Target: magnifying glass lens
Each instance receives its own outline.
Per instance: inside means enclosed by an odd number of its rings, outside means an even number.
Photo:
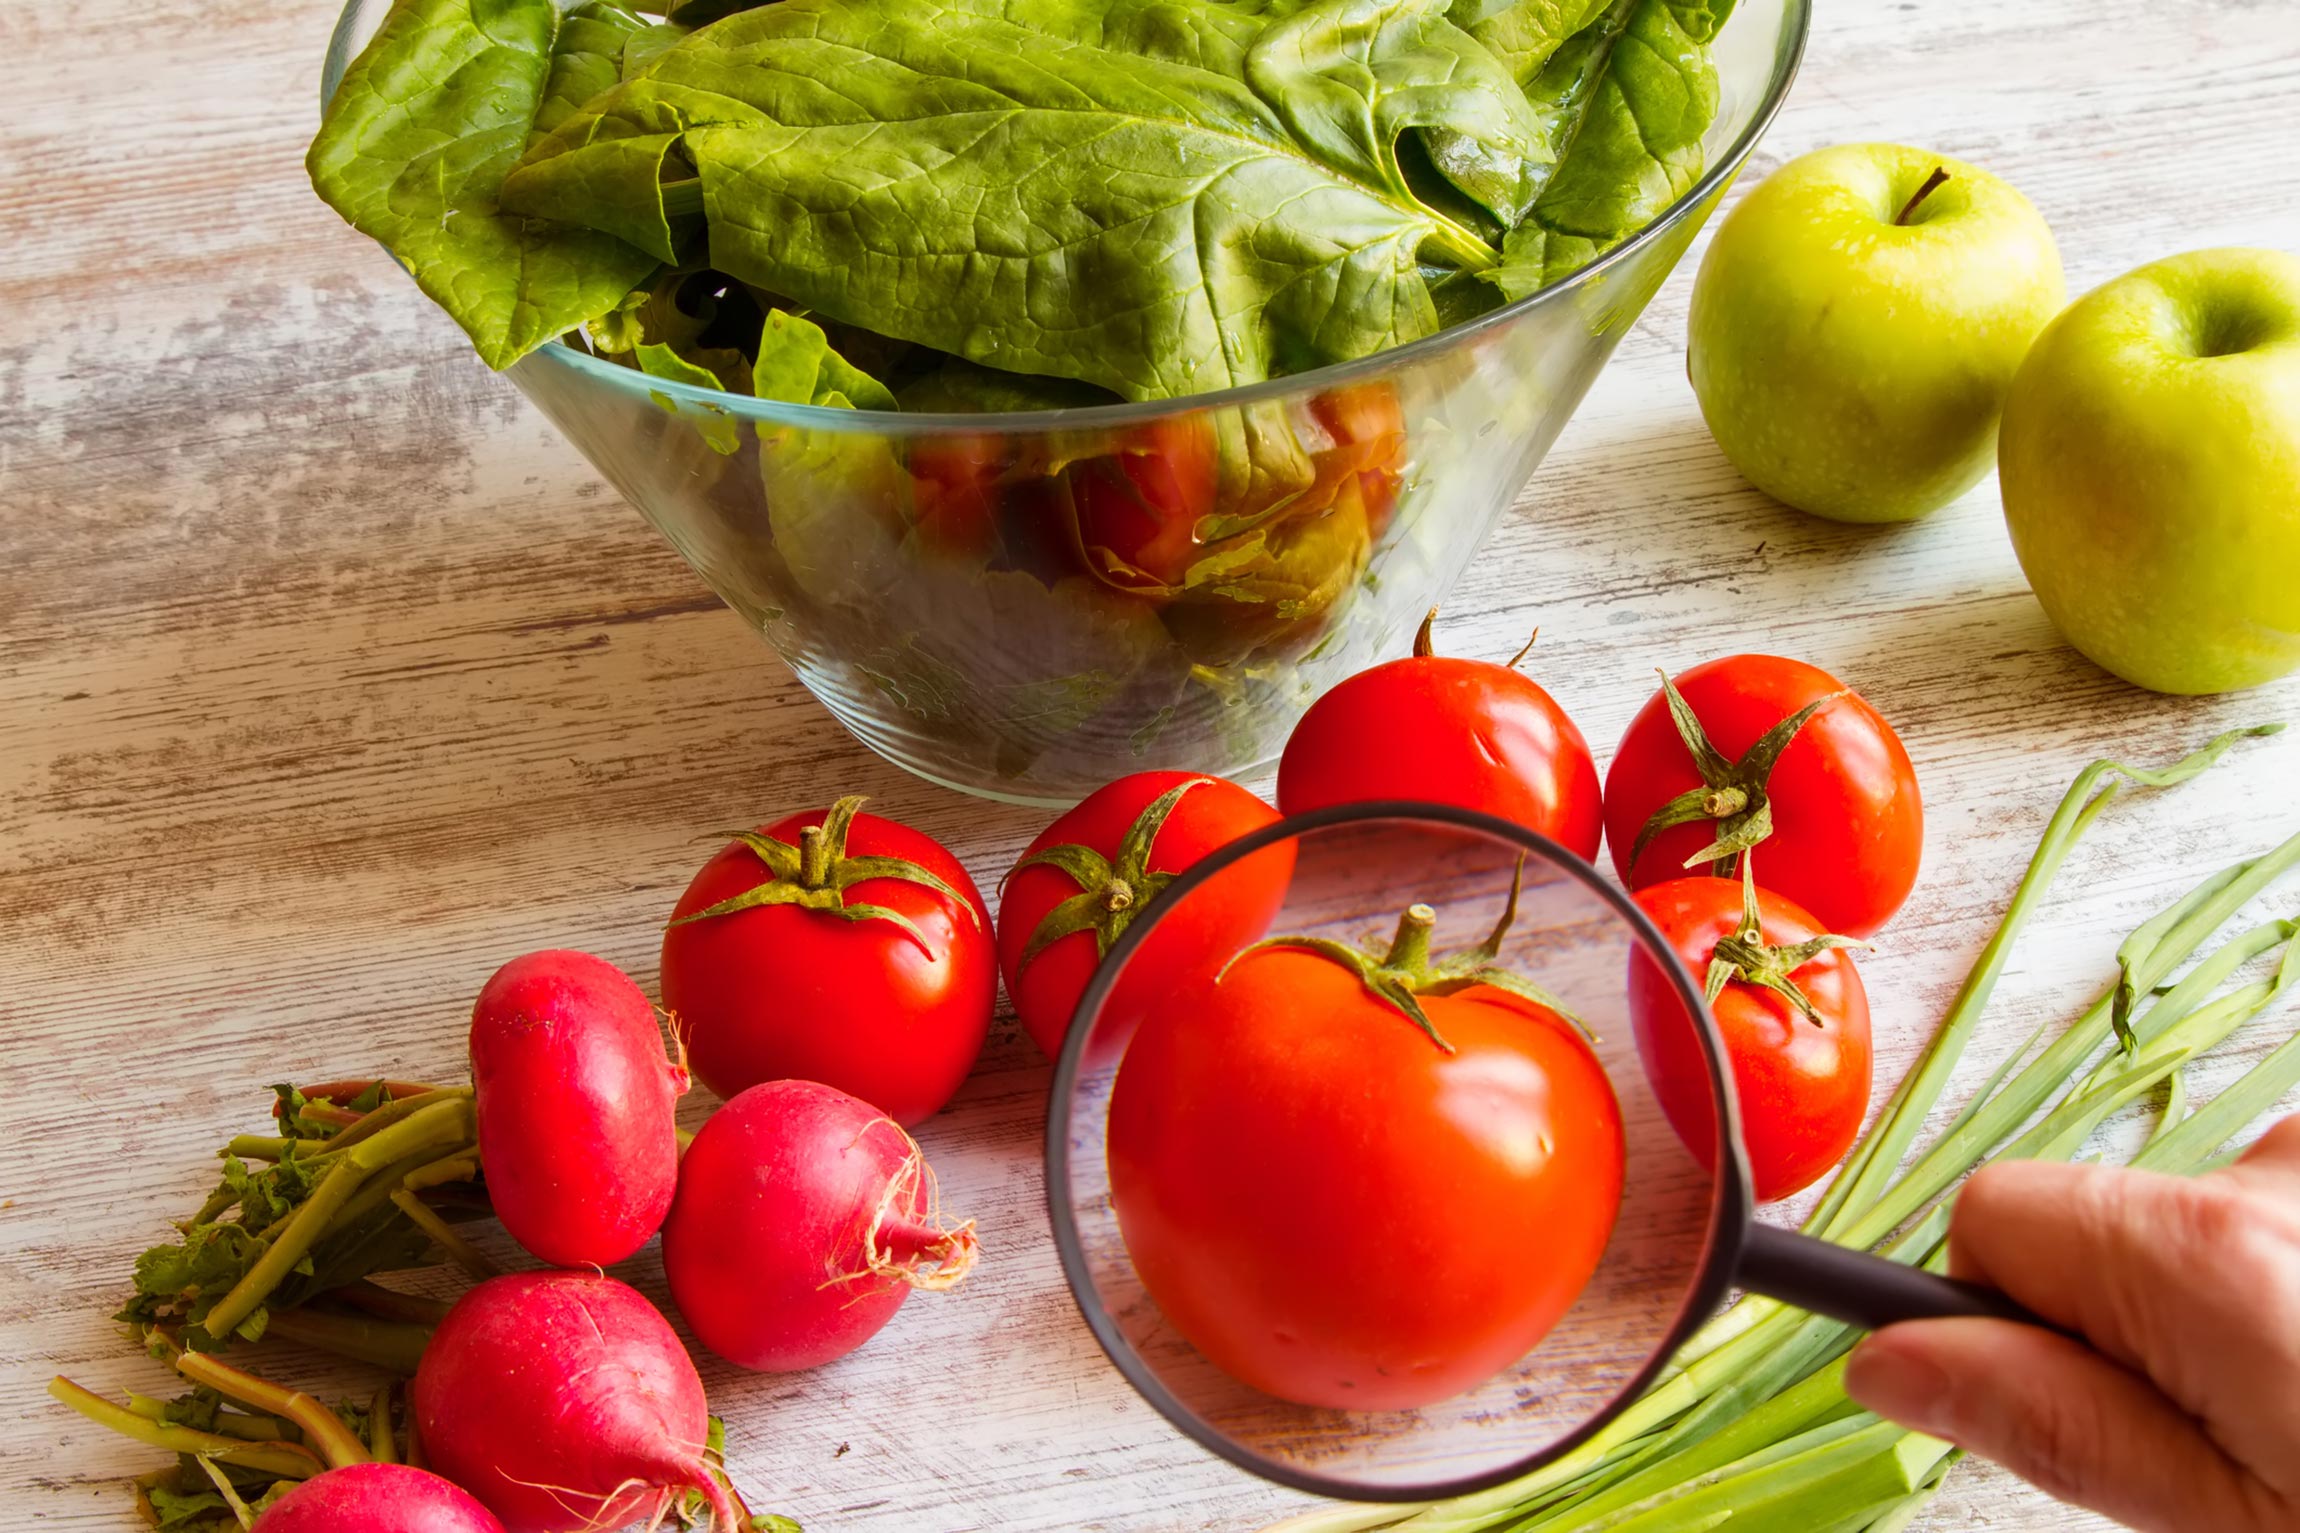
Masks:
[[[1473,815],[1394,809],[1328,812],[1278,825],[1178,879],[1108,955],[1078,1015],[1058,1080],[1049,1150],[1056,1232],[1073,1288],[1105,1349],[1152,1404],[1214,1451],[1284,1484],[1359,1499],[1413,1499],[1494,1484],[1565,1451],[1635,1395],[1724,1287],[1711,1252],[1747,1207],[1720,1067],[1689,978],[1627,902],[1574,858],[1535,836]]]

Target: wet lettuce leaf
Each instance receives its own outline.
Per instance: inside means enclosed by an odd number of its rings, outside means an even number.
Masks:
[[[658,176],[674,152],[697,169],[713,265],[811,311],[1012,372],[1077,377],[1134,400],[1188,394],[1363,355],[1429,334],[1437,320],[1415,258],[1426,246],[1452,265],[1487,266],[1493,255],[1476,233],[1416,201],[1395,163],[1394,138],[1413,126],[1441,125],[1524,159],[1541,153],[1531,105],[1501,90],[1507,74],[1431,0],[1320,0],[1273,24],[1210,0],[783,0],[698,31],[538,143],[504,185],[507,205],[533,216],[588,224],[668,256],[678,240]]]
[[[531,349],[612,309],[657,263],[653,256],[596,229],[541,221],[507,211],[498,202],[503,179],[547,117],[573,111],[574,95],[601,77],[596,50],[620,25],[606,7],[588,7],[563,21],[551,0],[399,0],[376,37],[347,71],[307,157],[307,170],[319,195],[352,225],[382,243],[464,330],[488,365],[501,369]]]
[[[1697,182],[1704,169],[1702,138],[1719,110],[1719,84],[1706,47],[1729,8],[1712,0],[1616,0],[1603,17],[1555,53],[1528,90],[1537,107],[1567,134],[1564,151],[1530,214],[1504,239],[1502,265],[1480,275],[1510,299],[1526,296],[1579,270],[1651,222]]]

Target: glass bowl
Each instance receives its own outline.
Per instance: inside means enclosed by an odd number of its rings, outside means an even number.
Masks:
[[[1704,143],[1707,173],[1642,231],[1570,279],[1425,339],[1363,360],[1182,400],[1020,413],[902,414],[759,402],[651,377],[556,342],[509,368],[512,381],[790,665],[807,688],[864,744],[917,775],[965,792],[1028,804],[1067,804],[1119,774],[1149,766],[1242,777],[1270,764],[1308,702],[1341,677],[1405,652],[1414,626],[1443,597],[1533,474],[1603,364],[1689,246],[1776,112],[1798,67],[1811,0],[1743,0],[1712,46],[1722,101]],[[330,42],[322,99],[388,13],[388,0],[348,0]],[[1189,476],[1213,477],[1213,513],[1185,526],[1160,513]]]

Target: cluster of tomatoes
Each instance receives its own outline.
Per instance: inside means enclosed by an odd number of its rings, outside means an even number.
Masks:
[[[1233,783],[1183,772],[1136,772],[1096,791],[1036,836],[1005,881],[996,920],[958,862],[930,838],[842,803],[736,839],[704,868],[678,904],[662,950],[663,1001],[682,1019],[696,1073],[723,1096],[775,1078],[824,1081],[911,1125],[940,1109],[969,1071],[989,1026],[1001,974],[1022,1026],[1049,1057],[1058,1055],[1084,991],[1118,938],[1178,873],[1285,814],[1356,802],[1408,799],[1470,808],[1524,825],[1588,861],[1609,843],[1614,870],[1708,994],[1735,1080],[1758,1197],[1788,1197],[1843,1159],[1865,1115],[1872,1075],[1867,999],[1848,947],[1883,926],[1913,888],[1922,844],[1922,804],[1908,755],[1882,716],[1825,672],[1789,659],[1737,654],[1668,678],[1630,726],[1603,782],[1579,728],[1519,666],[1435,655],[1426,623],[1412,654],[1346,679],[1308,710],[1283,752],[1275,809]],[[1137,1265],[1173,1321],[1225,1369],[1276,1394],[1321,1405],[1404,1405],[1457,1392],[1529,1348],[1574,1299],[1600,1258],[1618,1202],[1623,1164],[1619,1110],[1596,1059],[1570,1020],[1529,985],[1460,953],[1439,960],[1410,909],[1386,955],[1263,941],[1293,876],[1290,843],[1280,841],[1242,861],[1153,934],[1105,1004],[1141,1019],[1111,1100],[1113,1198]],[[1660,967],[1640,957],[1629,979],[1643,1061],[1671,1123],[1706,1163],[1717,1140],[1708,1059]],[[1448,1127],[1447,1084],[1503,1056],[1543,1124],[1544,1164],[1520,1167]],[[1307,1248],[1353,1272],[1351,1285],[1307,1286],[1296,1280]],[[1524,1261],[1524,1230],[1546,1231],[1544,1260]],[[1489,1217],[1461,1220],[1464,1198]]]

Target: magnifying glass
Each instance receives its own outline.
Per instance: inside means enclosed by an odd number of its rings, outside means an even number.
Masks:
[[[1549,839],[1480,813],[1426,804],[1347,805],[1285,820],[1236,842],[1177,877],[1112,946],[1081,1001],[1055,1075],[1047,1143],[1049,1210],[1068,1284],[1096,1338],[1129,1382],[1175,1426],[1218,1455],[1270,1480],[1319,1495],[1363,1501],[1433,1500],[1496,1486],[1569,1452],[1629,1405],[1735,1285],[1862,1328],[1939,1315],[2034,1319],[1999,1294],[1757,1222],[1726,1054],[1699,988],[1637,905]]]

